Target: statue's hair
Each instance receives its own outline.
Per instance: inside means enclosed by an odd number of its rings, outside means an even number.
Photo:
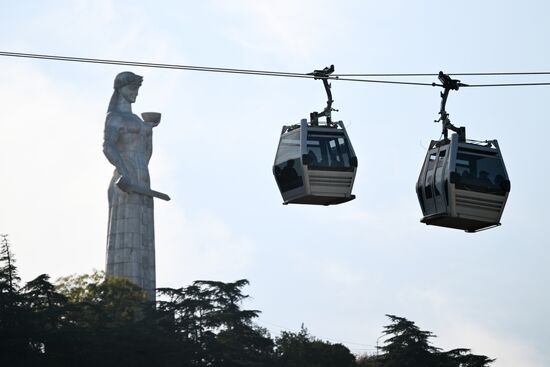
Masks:
[[[141,86],[144,77],[138,75],[131,72],[125,71],[127,72],[122,72],[118,74],[115,78],[114,83],[114,91],[109,104],[107,112],[111,112],[115,109],[119,96],[119,89],[127,85],[134,84],[138,86]]]

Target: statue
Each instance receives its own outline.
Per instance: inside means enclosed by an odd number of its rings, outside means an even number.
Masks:
[[[132,112],[132,104],[136,100],[143,78],[131,72],[122,72],[117,75],[114,82],[114,92],[109,104],[105,123],[103,151],[109,162],[116,167],[108,191],[109,211],[107,245],[106,274],[125,277],[145,290],[150,300],[154,301],[156,285],[155,274],[155,249],[153,197],[169,200],[167,195],[151,190],[148,164],[152,154],[152,129],[160,123],[160,113],[147,112],[142,114],[143,120]]]

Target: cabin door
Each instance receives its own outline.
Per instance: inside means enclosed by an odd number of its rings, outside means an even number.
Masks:
[[[435,207],[435,213],[443,213],[447,212],[448,201],[447,180],[447,176],[449,156],[447,146],[443,147],[440,147],[437,153],[436,161],[434,165],[435,169],[433,185],[433,195]]]

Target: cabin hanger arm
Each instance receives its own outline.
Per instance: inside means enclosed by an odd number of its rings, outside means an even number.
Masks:
[[[440,93],[442,98],[439,115],[440,113],[440,118],[434,121],[437,122],[442,121],[442,133],[446,142],[448,139],[448,130],[452,130],[458,134],[461,141],[465,141],[466,138],[465,133],[465,127],[457,127],[450,122],[449,115],[446,110],[446,105],[448,97],[450,90],[458,90],[460,86],[467,86],[467,84],[461,83],[460,80],[453,79],[448,75],[440,71],[438,77],[442,84],[444,91]]]
[[[312,125],[318,125],[318,117],[326,117],[327,125],[332,125],[331,112],[339,110],[332,108],[333,98],[332,100],[331,86],[328,80],[329,76],[335,71],[334,64],[321,70],[315,70],[307,75],[313,75],[315,79],[322,79],[323,83],[327,96],[327,105],[323,111],[324,112],[313,112],[310,114],[310,118]]]

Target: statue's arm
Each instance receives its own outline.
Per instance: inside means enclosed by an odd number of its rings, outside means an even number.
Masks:
[[[125,164],[117,148],[116,144],[119,138],[121,131],[122,125],[121,127],[120,120],[116,116],[108,115],[106,120],[104,134],[103,151],[106,157],[110,163],[114,165],[118,172],[127,179],[130,179],[128,169]]]

